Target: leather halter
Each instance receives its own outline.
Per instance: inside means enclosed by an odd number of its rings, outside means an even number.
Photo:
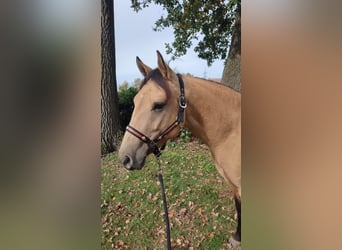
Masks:
[[[177,75],[179,82],[180,92],[179,101],[179,105],[178,114],[176,119],[173,123],[160,133],[153,139],[151,139],[135,128],[129,125],[126,127],[126,131],[130,133],[148,145],[149,149],[151,149],[153,153],[158,158],[161,154],[161,152],[157,145],[157,144],[163,137],[169,133],[176,127],[181,123],[184,122],[184,111],[187,106],[186,100],[184,92],[184,83],[182,78],[180,74],[177,74]]]

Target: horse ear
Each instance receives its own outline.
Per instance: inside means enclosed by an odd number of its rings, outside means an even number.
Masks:
[[[171,79],[170,76],[171,71],[170,67],[166,64],[160,52],[157,49],[158,63],[158,67],[164,79],[170,80]]]
[[[152,70],[151,68],[143,63],[137,55],[136,59],[136,63],[140,72],[141,72],[144,77],[146,77]]]

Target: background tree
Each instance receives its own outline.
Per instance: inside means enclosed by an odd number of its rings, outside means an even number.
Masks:
[[[119,93],[122,91],[127,90],[129,88],[129,84],[128,81],[124,81],[119,87]]]
[[[101,76],[101,147],[101,154],[112,152],[116,150],[116,140],[119,129],[119,124],[118,99],[116,85],[115,56],[114,15],[114,5],[113,0],[101,0],[101,65],[102,69]]]
[[[139,87],[142,81],[143,80],[139,78],[135,78],[134,82],[133,83],[133,87],[137,88],[138,90],[139,88]]]
[[[134,87],[135,86],[129,87],[127,83],[127,85],[121,85],[121,87],[119,93],[119,106],[120,120],[119,118],[120,127],[121,131],[125,131],[127,125],[129,124],[134,107],[133,99],[136,94],[137,94],[138,90],[138,88]]]
[[[238,91],[242,90],[241,89],[240,66],[241,68],[241,6],[240,0],[235,11],[235,21],[234,25],[232,29],[232,37],[228,57],[226,61],[224,69],[221,80],[223,84],[225,84],[233,88]]]
[[[168,27],[173,27],[175,40],[170,44],[166,44],[167,53],[172,55],[172,59],[186,54],[187,50],[192,46],[195,39],[199,43],[193,48],[200,58],[205,59],[209,66],[217,59],[225,60],[225,66],[222,78],[222,83],[240,91],[240,68],[241,46],[241,21],[241,0],[218,0],[214,1],[192,0],[174,1],[166,0],[131,0],[132,8],[137,12],[148,6],[153,2],[163,7],[167,12],[167,16],[161,16],[155,23],[154,31],[160,31]]]

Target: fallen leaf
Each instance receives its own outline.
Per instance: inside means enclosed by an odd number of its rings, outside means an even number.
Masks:
[[[179,212],[180,214],[180,215],[184,216],[186,214],[187,210],[186,208],[182,208],[182,210],[181,208]]]
[[[169,211],[169,217],[170,219],[174,217],[175,211],[176,210],[172,209]]]
[[[191,201],[189,201],[188,205],[190,210],[192,210],[194,207],[194,203]]]
[[[153,198],[152,200],[155,201],[158,199],[158,194],[156,194]]]

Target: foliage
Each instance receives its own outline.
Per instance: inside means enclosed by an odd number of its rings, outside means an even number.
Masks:
[[[133,99],[136,94],[137,94],[138,90],[136,87],[128,87],[128,85],[125,87],[120,86],[120,92],[118,93],[119,101],[119,111],[120,127],[121,131],[125,131],[126,126],[129,124],[134,107]]]
[[[236,227],[235,209],[233,200],[229,188],[217,171],[212,161],[209,150],[206,146],[195,141],[188,143],[179,142],[174,146],[167,146],[161,158],[163,167],[164,181],[168,203],[172,243],[173,249],[226,249],[229,235],[233,233]],[[139,171],[127,172],[117,161],[117,154],[115,153],[102,158],[101,205],[102,232],[101,243],[101,249],[165,249],[166,240],[162,206],[159,185],[155,176],[157,172],[157,165],[153,156],[148,158],[145,167]]]
[[[129,83],[126,81],[124,81],[119,87],[119,92],[122,91],[127,90],[129,87]]]
[[[133,83],[133,87],[137,88],[138,90],[139,88],[139,87],[142,81],[143,80],[139,78],[135,78],[134,82]]]
[[[180,136],[179,136],[182,141],[185,142],[190,142],[193,138],[191,133],[188,129],[184,128],[183,128],[180,133]]]
[[[228,48],[231,40],[234,23],[236,17],[237,5],[241,5],[241,0],[218,0],[214,1],[192,0],[185,0],[181,1],[177,0],[131,0],[131,7],[137,12],[150,5],[152,2],[163,7],[167,12],[167,16],[161,16],[155,23],[154,31],[160,31],[168,27],[173,27],[175,40],[171,45],[169,43],[165,44],[167,49],[167,54],[173,54],[172,59],[186,54],[186,52],[192,45],[192,40],[199,40],[198,44],[193,48],[200,58],[207,60],[209,67],[215,59],[219,59],[223,60],[227,59]]]

